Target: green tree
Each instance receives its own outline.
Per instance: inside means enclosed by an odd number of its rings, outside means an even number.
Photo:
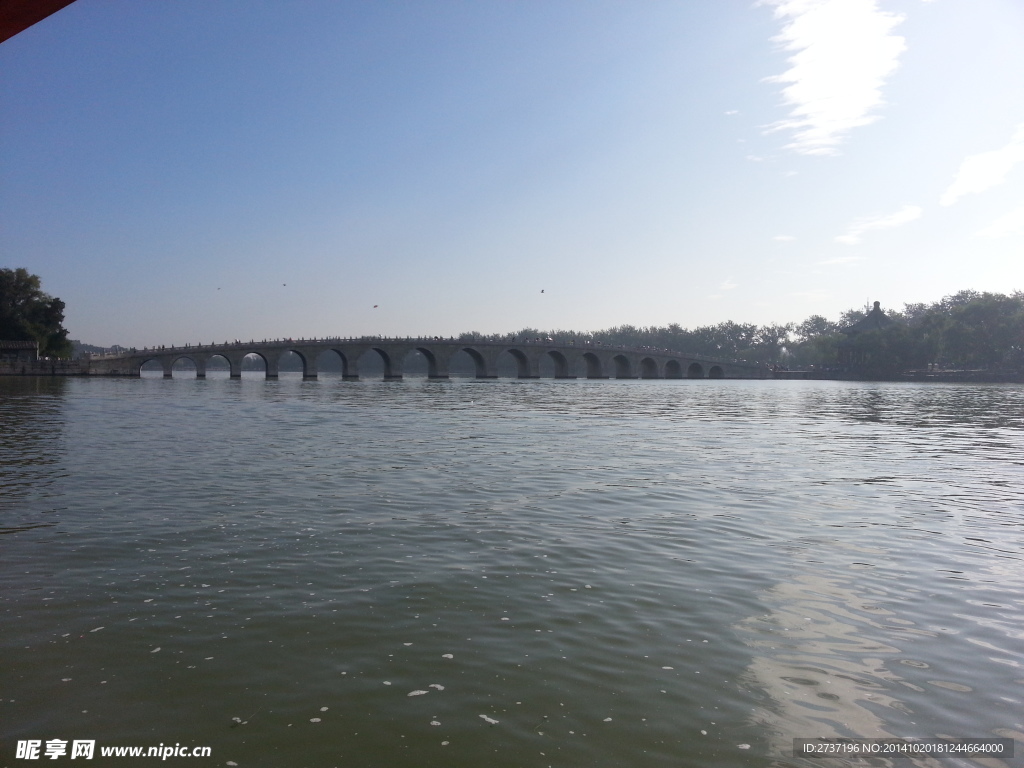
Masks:
[[[838,358],[839,343],[845,338],[842,334],[822,334],[809,337],[798,343],[786,347],[790,354],[787,359],[787,364],[797,366],[813,366],[817,368],[828,368],[836,365]]]
[[[71,356],[72,346],[68,338],[68,331],[63,326],[65,303],[59,299],[48,295],[41,290],[39,277],[31,274],[23,268],[12,269],[0,268],[0,339],[38,342],[41,355],[65,358]]]
[[[552,338],[558,342],[593,343],[630,346],[649,346],[686,353],[763,362],[785,361],[787,365],[831,368],[837,364],[840,350],[855,353],[864,374],[891,377],[913,368],[921,368],[935,362],[969,366],[1024,370],[1024,291],[1006,295],[965,290],[932,303],[905,304],[902,312],[886,309],[886,316],[893,322],[886,327],[859,333],[851,339],[843,331],[861,322],[872,309],[870,305],[842,313],[836,322],[815,314],[796,324],[758,326],[730,321],[688,329],[674,323],[664,327],[636,327],[628,325],[587,332],[527,328],[514,334],[492,334],[481,338],[494,340]],[[479,338],[480,334],[468,333],[465,338]]]
[[[778,360],[781,352],[788,340],[789,335],[794,329],[794,323],[779,324],[773,323],[758,328],[754,341],[759,359],[766,359],[774,362]]]
[[[942,353],[948,360],[962,367],[996,367],[1019,364],[1024,343],[1024,302],[1019,294],[1010,296],[986,293],[974,293],[966,302],[949,302],[948,319],[942,337]],[[958,298],[969,292],[963,292],[951,298]]]
[[[839,327],[837,323],[831,321],[820,315],[812,315],[794,327],[795,332],[800,341],[804,341],[821,336],[833,335],[839,332]]]
[[[881,329],[864,332],[855,336],[852,341],[854,350],[859,354],[861,361],[858,367],[860,373],[879,378],[895,377],[908,368],[919,367],[926,361],[919,350],[917,340],[912,330],[905,323],[899,322]]]

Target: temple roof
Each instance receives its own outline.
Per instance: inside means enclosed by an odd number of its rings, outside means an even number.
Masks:
[[[873,308],[866,316],[857,322],[841,330],[848,335],[877,330],[890,326],[894,321],[881,310],[879,301],[875,301]]]

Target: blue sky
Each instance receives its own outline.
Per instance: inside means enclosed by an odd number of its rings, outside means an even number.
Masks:
[[[0,45],[0,266],[29,268],[65,303],[70,336],[95,344],[149,345],[272,336],[391,335],[513,331],[525,326],[590,330],[621,324],[697,326],[727,319],[760,323],[829,315],[875,300],[894,308],[968,288],[1002,292],[1024,289],[1024,9],[1019,0],[540,1],[342,2],[338,0],[177,0],[173,3],[80,0]]]

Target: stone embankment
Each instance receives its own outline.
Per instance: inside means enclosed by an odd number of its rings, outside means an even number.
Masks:
[[[88,374],[88,364],[84,361],[51,360],[42,359],[34,361],[0,361],[0,376],[75,376]]]

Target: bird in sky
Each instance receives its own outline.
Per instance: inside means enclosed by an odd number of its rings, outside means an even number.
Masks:
[[[542,294],[546,292],[545,291],[544,289],[541,289],[541,292]]]

